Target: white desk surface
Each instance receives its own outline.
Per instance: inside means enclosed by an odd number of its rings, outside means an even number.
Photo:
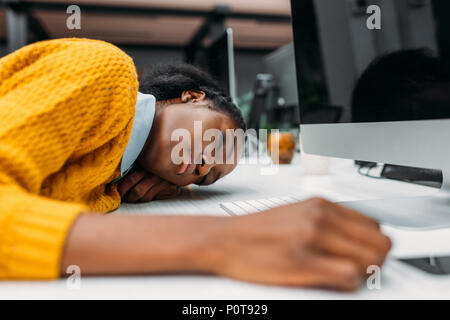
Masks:
[[[251,284],[212,276],[192,275],[164,275],[121,277],[82,277],[80,290],[69,290],[66,279],[52,281],[10,281],[0,282],[0,299],[36,298],[41,299],[229,299],[401,299],[405,298],[450,299],[450,276],[436,276],[427,274],[397,261],[394,257],[412,257],[430,254],[439,255],[450,255],[450,229],[430,231],[405,231],[383,226],[383,230],[390,235],[393,242],[393,248],[390,256],[382,270],[381,290],[370,290],[363,286],[359,291],[352,293],[345,293],[321,290],[275,287]],[[237,200],[254,199],[278,196],[294,195],[306,198],[315,195],[326,197],[334,201],[344,201],[422,195],[431,195],[437,189],[394,181],[372,179],[358,174],[350,160],[332,159],[330,174],[321,176],[309,176],[304,174],[300,159],[296,157],[291,165],[281,165],[277,174],[263,177],[260,173],[261,167],[256,165],[240,165],[234,172],[211,187],[193,187],[185,191],[180,199],[153,202],[146,204],[122,205],[117,214],[191,214],[228,215],[218,206],[221,202]]]

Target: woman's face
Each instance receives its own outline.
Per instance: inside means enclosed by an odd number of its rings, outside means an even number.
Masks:
[[[242,147],[238,148],[236,139],[225,134],[227,129],[237,130],[236,125],[229,116],[224,113],[212,110],[209,106],[211,102],[206,99],[203,92],[195,92],[185,91],[180,98],[169,101],[162,107],[157,105],[157,109],[150,134],[142,153],[138,159],[138,163],[146,170],[176,185],[183,186],[191,184],[208,185],[213,183],[232,171],[236,166],[241,154]],[[222,132],[222,140],[203,136],[208,129],[217,129],[215,133]],[[216,153],[215,150],[221,150],[221,153]]]

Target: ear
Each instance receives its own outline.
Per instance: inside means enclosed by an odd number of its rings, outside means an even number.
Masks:
[[[190,102],[194,103],[199,102],[206,100],[206,96],[205,92],[201,91],[196,91],[186,90],[188,91],[183,91],[181,95],[181,101],[184,103]]]

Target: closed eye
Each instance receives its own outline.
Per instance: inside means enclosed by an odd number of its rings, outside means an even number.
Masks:
[[[209,172],[207,175],[203,176],[203,178],[196,184],[199,185],[203,185],[205,183],[206,179],[209,175]]]

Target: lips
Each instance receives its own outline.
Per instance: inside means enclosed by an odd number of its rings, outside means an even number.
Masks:
[[[180,168],[177,173],[177,175],[183,175],[192,174],[194,172],[196,165],[193,163],[183,163],[180,167]]]

